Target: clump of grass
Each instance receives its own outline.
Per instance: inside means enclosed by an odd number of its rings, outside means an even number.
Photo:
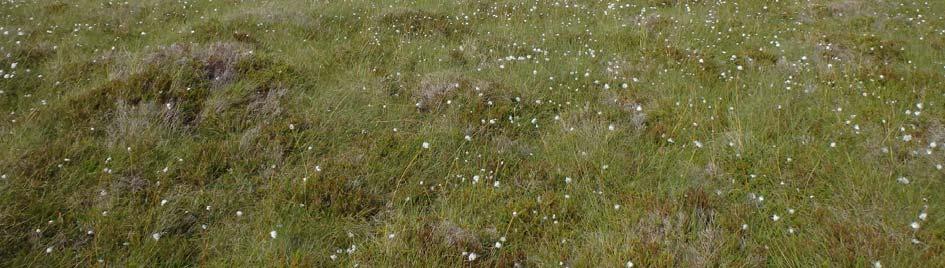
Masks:
[[[399,34],[425,37],[434,36],[443,36],[448,37],[460,35],[466,31],[465,26],[455,21],[449,16],[445,14],[423,10],[410,8],[394,8],[386,11],[379,17],[378,21],[382,27],[386,28]]]
[[[178,110],[170,106],[159,105],[153,102],[147,103],[140,103],[136,106],[132,106],[122,101],[116,103],[115,114],[110,125],[106,129],[108,147],[126,148],[129,144],[134,143],[145,144],[145,148],[152,146],[161,139],[164,132],[169,132],[168,135],[175,135],[174,132],[183,131],[181,119]]]
[[[416,106],[422,111],[428,111],[441,109],[446,105],[451,104],[455,101],[459,103],[466,102],[466,104],[473,106],[490,106],[504,101],[497,90],[497,85],[487,81],[466,77],[454,72],[445,71],[427,74],[420,80],[416,94],[417,103]]]

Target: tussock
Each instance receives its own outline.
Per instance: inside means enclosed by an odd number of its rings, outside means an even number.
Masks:
[[[424,76],[421,80],[415,94],[417,108],[422,112],[435,111],[443,107],[447,104],[448,100],[455,98],[463,97],[472,104],[487,104],[490,100],[494,103],[501,101],[495,89],[495,85],[486,81],[473,79],[451,72],[436,72]]]
[[[378,21],[382,26],[395,32],[406,35],[422,36],[427,37],[437,35],[450,37],[454,35],[461,34],[464,30],[459,23],[454,23],[449,16],[439,13],[422,10],[407,8],[395,8],[388,11],[381,15]]]
[[[699,213],[692,215],[681,212],[668,215],[651,212],[639,221],[632,232],[644,243],[646,248],[657,248],[674,253],[678,265],[690,267],[710,267],[719,263],[723,242],[721,229],[713,224],[709,214]]]
[[[478,254],[483,254],[486,246],[483,239],[487,238],[488,234],[495,231],[486,230],[478,231],[464,228],[449,220],[441,220],[431,223],[427,223],[421,231],[421,236],[428,240],[424,242],[430,246],[439,247],[451,249],[455,251],[474,252]]]
[[[135,194],[143,192],[149,188],[152,185],[150,181],[138,175],[128,175],[126,176],[122,176],[115,180],[111,185],[109,193],[120,196],[126,194]]]
[[[282,113],[281,99],[286,95],[288,89],[281,87],[273,89],[269,89],[264,92],[256,92],[250,99],[250,101],[246,108],[249,114],[253,115],[257,118],[264,119],[269,119],[277,117],[278,115]]]
[[[168,134],[182,130],[179,111],[170,105],[159,105],[153,102],[144,103],[133,106],[124,101],[119,101],[116,105],[115,111],[111,123],[106,129],[107,137],[106,144],[110,147],[124,148],[131,143],[135,143],[154,144],[164,134]]]
[[[185,64],[196,63],[205,74],[206,79],[210,81],[214,87],[226,85],[236,80],[238,71],[237,66],[240,61],[252,55],[252,51],[241,44],[237,43],[216,42],[211,44],[206,47],[195,47],[190,44],[180,43],[174,44],[160,48],[146,56],[142,62],[147,66],[152,66],[170,64],[176,64],[181,65]]]

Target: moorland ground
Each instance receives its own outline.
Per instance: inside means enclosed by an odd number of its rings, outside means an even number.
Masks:
[[[115,266],[122,267],[395,266],[593,267],[644,266],[942,267],[945,263],[945,172],[945,1],[826,0],[734,1],[634,0],[608,2],[515,0],[443,1],[111,0],[41,1],[6,0],[0,7],[0,267]]]

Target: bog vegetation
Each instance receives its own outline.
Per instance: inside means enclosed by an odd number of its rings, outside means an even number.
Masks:
[[[463,266],[490,267],[943,267],[945,258],[945,1],[821,0],[636,0],[604,1],[536,0],[386,1],[258,0],[96,1],[4,0],[0,5],[0,229],[0,267],[171,267],[194,266],[229,267],[360,267]]]

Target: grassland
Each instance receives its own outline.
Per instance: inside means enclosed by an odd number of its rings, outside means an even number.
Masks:
[[[453,1],[265,1],[244,0],[36,1],[6,0],[0,7],[0,267],[263,267],[401,267],[424,266],[531,267],[943,267],[945,259],[945,1],[826,0],[734,1],[638,0],[613,2],[509,0]]]

